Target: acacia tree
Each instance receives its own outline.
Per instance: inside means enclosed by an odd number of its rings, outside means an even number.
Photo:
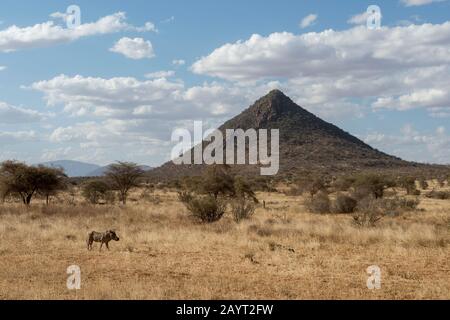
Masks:
[[[60,168],[51,168],[43,166],[39,166],[38,169],[39,178],[40,180],[38,192],[44,196],[46,200],[46,204],[48,205],[50,196],[54,195],[58,191],[66,189],[67,185],[67,176],[64,172],[64,169]]]
[[[58,168],[49,168],[42,166],[29,166],[24,163],[13,161],[5,161],[0,166],[0,182],[5,193],[4,196],[8,194],[18,194],[25,205],[30,205],[33,197],[36,193],[41,192],[47,196],[47,204],[49,195],[58,190],[63,189],[65,176],[63,170]]]
[[[203,193],[209,194],[217,200],[219,194],[228,195],[234,195],[235,191],[234,184],[234,178],[229,172],[229,167],[225,165],[213,165],[208,167],[203,177],[202,189]]]
[[[110,180],[111,184],[114,189],[118,190],[122,202],[125,206],[129,191],[133,188],[138,186],[139,179],[143,176],[145,172],[135,163],[126,162],[118,162],[109,166],[106,172],[106,177]]]

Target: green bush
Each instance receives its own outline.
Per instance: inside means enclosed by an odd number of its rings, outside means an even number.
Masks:
[[[106,200],[104,201],[110,200],[113,195],[108,184],[103,181],[99,180],[93,180],[89,181],[82,186],[82,195],[86,200],[92,204],[98,204],[102,200]]]
[[[369,195],[370,195],[376,199],[383,198],[385,189],[393,187],[397,184],[389,177],[377,174],[363,174],[358,176],[357,176],[353,185],[354,191],[354,195],[357,200],[364,198]]]
[[[209,223],[214,222],[220,220],[225,212],[226,204],[220,200],[211,195],[201,196],[193,196],[188,193],[180,194],[180,200],[184,203],[186,207],[190,212],[192,216],[200,221],[205,223]]]

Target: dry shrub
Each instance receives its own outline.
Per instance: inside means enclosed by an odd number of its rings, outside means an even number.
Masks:
[[[353,198],[349,196],[339,193],[338,194],[336,199],[333,203],[332,210],[335,213],[353,213],[355,210],[357,206],[357,201]]]
[[[306,208],[311,212],[314,213],[319,213],[321,214],[330,213],[331,203],[330,199],[327,193],[322,191],[320,191],[313,197],[305,203]]]
[[[363,199],[358,203],[357,210],[353,217],[355,224],[362,227],[374,227],[377,222],[381,219],[384,214],[385,209],[384,208],[384,201],[370,197],[368,197]]]
[[[404,211],[409,211],[416,210],[419,204],[420,204],[420,200],[417,198],[412,199],[410,198],[402,198],[398,197],[396,198],[387,200],[394,204],[395,207]]]
[[[293,186],[292,186],[287,190],[284,193],[285,195],[290,196],[301,196],[303,193],[303,189],[295,185]]]
[[[430,192],[426,195],[427,198],[443,200],[447,200],[450,199],[450,192],[446,191],[438,191],[434,190]]]
[[[354,220],[357,225],[362,226],[371,227],[375,226],[376,222],[380,220],[384,216],[399,216],[402,212],[416,210],[420,202],[417,198],[415,199],[397,197],[392,199],[376,199],[372,197],[366,197],[358,202],[358,204],[356,208],[357,212],[354,216]]]
[[[269,237],[273,235],[274,231],[274,229],[269,226],[251,225],[247,228],[248,233],[253,233],[261,237]]]
[[[426,178],[419,178],[418,181],[419,187],[424,190],[427,190],[429,186],[428,182],[424,179]]]
[[[152,193],[152,192],[147,189],[144,189],[140,196],[141,199],[148,203],[155,204],[153,205],[158,205],[162,203],[163,202],[160,196],[153,194]]]
[[[412,176],[405,176],[398,178],[397,184],[401,187],[405,189],[408,195],[420,195],[420,191],[418,189],[417,191],[416,182],[416,178]]]
[[[254,214],[255,210],[255,206],[253,202],[244,199],[240,199],[232,202],[231,209],[232,215],[235,222],[239,222],[245,219],[248,219]]]

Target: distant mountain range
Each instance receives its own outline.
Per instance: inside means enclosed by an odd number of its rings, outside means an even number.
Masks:
[[[104,175],[109,166],[101,166],[94,164],[77,161],[69,160],[56,160],[58,161],[53,161],[41,163],[39,164],[45,166],[59,168],[63,168],[66,174],[70,177],[99,177]],[[140,166],[144,171],[148,171],[153,168],[145,165]]]

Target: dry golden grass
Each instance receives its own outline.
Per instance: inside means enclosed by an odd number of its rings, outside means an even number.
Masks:
[[[176,194],[158,192],[161,203],[144,203],[130,202],[126,207],[78,205],[74,206],[53,204],[48,208],[38,203],[27,209],[18,204],[0,205],[0,299],[450,299],[450,201],[421,198],[421,210],[396,217],[382,219],[376,228],[359,228],[353,225],[351,215],[317,215],[306,213],[303,207],[303,199],[275,193],[257,195],[266,202],[266,209],[258,208],[253,218],[236,225],[229,216],[216,223],[207,225],[198,224],[189,219],[185,208],[177,201]],[[115,228],[122,241],[110,243],[111,251],[98,251],[98,244],[89,252],[86,248],[86,234],[93,230],[102,231]],[[74,264],[80,265],[82,274],[81,290],[66,289],[67,267]],[[367,277],[366,270],[369,265],[379,265],[382,273],[382,287],[378,290],[369,290],[366,285]],[[140,198],[137,191],[134,198]]]

